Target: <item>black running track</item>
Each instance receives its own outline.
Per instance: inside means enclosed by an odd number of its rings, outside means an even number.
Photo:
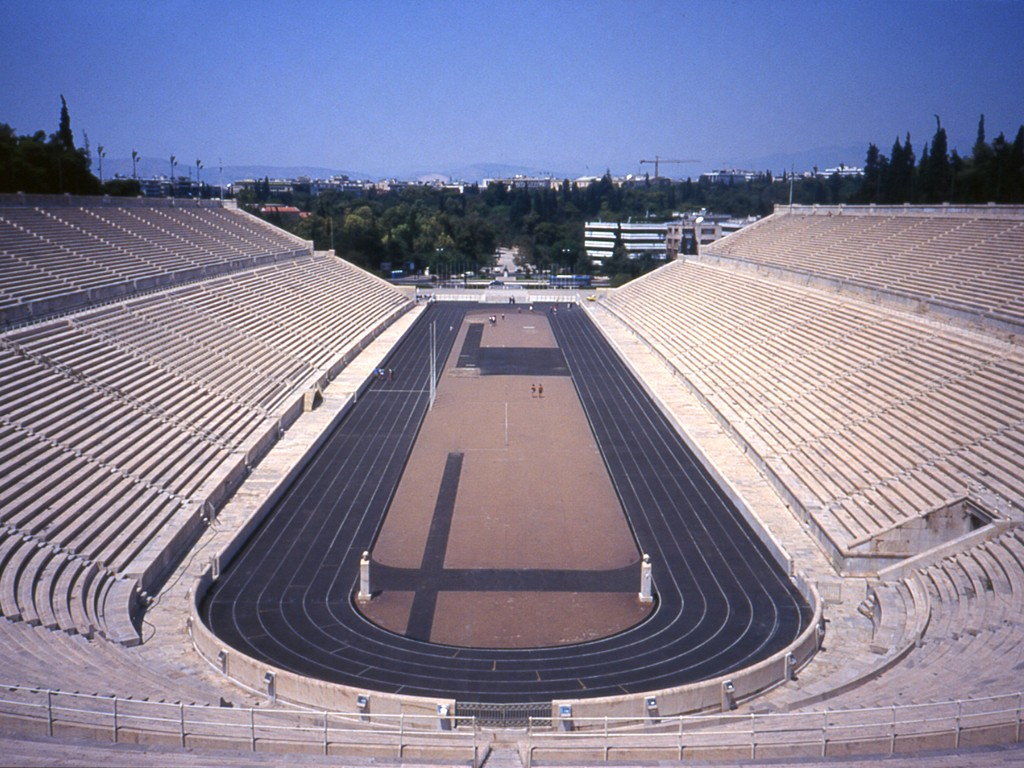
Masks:
[[[297,673],[365,689],[487,703],[539,703],[557,699],[640,693],[711,678],[749,665],[786,646],[808,625],[811,610],[728,500],[683,443],[582,310],[562,310],[548,315],[617,491],[643,552],[651,554],[657,602],[649,619],[615,636],[576,645],[536,649],[483,649],[443,646],[388,632],[367,621],[353,606],[361,551],[371,549],[428,405],[429,325],[436,326],[440,372],[468,306],[440,303],[430,306],[384,364],[396,371],[394,380],[374,381],[205,599],[202,618],[225,643],[255,658]],[[542,574],[527,580],[529,589],[565,589],[555,573],[546,584]],[[467,589],[486,589],[484,577],[478,587],[469,576]],[[423,489],[434,498],[438,489]]]

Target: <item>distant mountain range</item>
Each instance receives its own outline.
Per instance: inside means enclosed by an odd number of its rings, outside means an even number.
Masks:
[[[434,169],[411,169],[405,172],[373,173],[316,166],[240,165],[224,166],[222,170],[215,166],[205,165],[200,172],[201,179],[212,184],[223,183],[228,184],[241,179],[284,178],[306,177],[325,179],[334,176],[346,176],[353,179],[368,180],[395,178],[418,181],[439,180],[478,182],[490,178],[509,178],[517,175],[574,179],[586,175],[600,175],[604,173],[604,166],[599,170],[566,170],[496,163],[474,163],[468,165]],[[841,165],[863,166],[868,144],[866,140],[862,145],[824,147],[792,153],[783,153],[683,166],[666,166],[661,173],[671,178],[698,177],[702,172],[723,168],[734,168],[757,171],[769,170],[778,175],[793,168],[798,173],[811,170],[816,166],[820,169]],[[136,171],[140,177],[167,176],[170,172],[169,159],[139,158]],[[103,165],[103,177],[108,180],[118,174],[124,177],[132,177],[131,158],[107,158]],[[175,175],[195,177],[196,165],[179,160],[175,170]],[[618,169],[616,174],[637,173],[637,171]],[[93,171],[98,174],[99,168],[94,162]]]
[[[222,178],[225,185],[241,179],[284,178],[293,178],[302,176],[325,179],[330,177],[343,175],[355,179],[377,179],[373,175],[357,172],[316,166],[226,165],[222,169],[205,163],[200,172],[200,179],[211,184],[218,184]],[[141,177],[168,176],[171,170],[169,158],[161,159],[145,157],[138,159],[136,173]],[[107,158],[103,164],[103,175],[106,180],[118,175],[130,178],[133,172],[131,159]],[[175,175],[195,177],[196,169],[194,162],[190,163],[179,160],[175,168]],[[94,160],[92,171],[98,175],[99,169]]]
[[[575,178],[583,174],[534,167],[494,163],[477,163],[468,165],[432,171],[420,171],[409,174],[408,178],[419,179],[431,176],[440,176],[449,179],[473,182],[493,178],[510,178],[518,175],[534,177]]]
[[[294,178],[302,176],[324,179],[334,176],[346,176],[353,179],[376,180],[387,178],[396,178],[420,181],[433,180],[450,180],[476,182],[489,178],[508,178],[516,175],[537,176],[553,176],[557,178],[574,178],[582,174],[559,172],[525,166],[491,163],[480,163],[457,167],[434,169],[413,169],[406,172],[378,174],[318,166],[226,165],[222,169],[204,164],[199,177],[205,181],[215,184],[222,178],[225,184],[243,179],[282,178]],[[171,170],[169,158],[163,159],[144,157],[137,161],[135,172],[141,177],[168,176]],[[104,178],[109,179],[117,175],[130,178],[133,172],[131,158],[106,158],[103,165]],[[175,168],[175,175],[195,177],[196,165],[179,161]],[[98,174],[99,168],[94,162],[93,171]]]

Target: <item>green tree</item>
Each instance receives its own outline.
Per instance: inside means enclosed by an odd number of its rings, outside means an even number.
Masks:
[[[141,195],[141,185],[137,180],[119,178],[106,181],[102,186],[102,193],[113,196],[134,197]]]
[[[87,150],[75,148],[66,101],[61,96],[61,109],[57,130],[48,137],[42,130],[29,135],[18,136],[10,126],[0,124],[0,192],[96,194],[100,191],[100,183],[91,173],[91,162]]]
[[[888,176],[884,185],[883,202],[891,203],[914,202],[915,174],[915,155],[911,143],[910,134],[907,132],[905,144],[901,144],[898,136],[893,146],[890,157]]]
[[[71,129],[70,117],[66,101],[63,95],[60,95],[61,106],[58,131],[56,137],[56,142],[61,150],[65,152],[74,152],[75,150],[73,133]]]
[[[992,164],[992,149],[986,141],[985,118],[983,113],[979,119],[976,141],[973,146],[969,164],[964,169],[960,186],[966,202],[984,202],[990,199],[990,178],[993,171]]]
[[[1008,200],[1012,202],[1021,202],[1024,198],[1024,125],[1019,127],[1010,151],[1009,161]]]
[[[888,161],[875,144],[871,143],[868,148],[865,161],[864,172],[861,189],[857,201],[865,203],[878,202],[881,198],[883,181],[888,171]]]
[[[920,197],[925,202],[948,202],[951,198],[952,176],[948,151],[946,130],[941,126],[940,116],[935,115],[937,126],[936,132],[932,139],[930,147],[926,144],[921,156],[919,173],[920,179]]]

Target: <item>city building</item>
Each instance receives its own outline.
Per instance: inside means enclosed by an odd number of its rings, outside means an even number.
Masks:
[[[816,177],[830,177],[834,175],[838,175],[844,177],[854,178],[863,176],[863,167],[847,166],[841,163],[839,166],[816,171]]]
[[[165,176],[154,176],[146,178],[137,178],[142,197],[163,198],[169,197],[180,198],[199,198],[201,190],[204,197],[221,197],[220,188],[216,185],[198,182],[190,177],[180,176],[172,179]],[[118,179],[128,178],[121,176],[114,176]]]
[[[544,189],[557,189],[561,186],[562,181],[551,176],[533,177],[522,175],[516,175],[510,178],[492,178],[484,179],[483,184],[485,188],[491,185],[503,185],[508,191],[519,189],[529,190]]]
[[[678,215],[675,219],[666,225],[666,251],[668,259],[677,259],[682,255],[697,254],[699,250],[697,242],[701,248],[758,220],[756,215],[739,220],[723,214],[715,214],[702,210]]]
[[[754,171],[735,169],[720,169],[701,174],[700,181],[729,185],[748,182],[753,180],[762,174]]]
[[[593,264],[600,265],[613,256],[617,245],[621,245],[628,257],[632,259],[646,257],[663,260],[667,257],[666,244],[667,224],[651,222],[636,223],[630,222],[586,222],[584,234],[586,254]]]
[[[285,179],[243,179],[233,182],[232,187],[235,194],[245,191],[264,192],[272,196],[296,193],[306,194],[315,197],[326,192],[340,192],[361,195],[376,187],[373,182],[357,179],[351,179],[345,175],[331,177],[327,179],[313,179],[303,176]]]
[[[292,179],[244,179],[233,182],[231,186],[233,191],[236,195],[244,191],[259,192],[261,189],[265,189],[264,184],[269,188],[269,193],[273,195],[290,194],[295,191],[296,180]]]

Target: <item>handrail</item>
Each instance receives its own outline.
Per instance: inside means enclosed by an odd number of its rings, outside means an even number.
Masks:
[[[618,758],[617,753],[646,753],[650,759],[682,760],[707,754],[721,759],[723,754],[755,760],[776,756],[790,759],[839,755],[894,753],[932,748],[959,749],[965,734],[969,734],[971,747],[1021,741],[1023,691],[977,698],[894,706],[794,712],[683,716],[668,718],[651,717],[642,731],[635,728],[635,718],[573,718],[567,721],[530,723],[527,733],[526,766],[531,766],[537,752],[552,761],[552,754],[569,752],[606,761]]]
[[[378,714],[367,711],[343,712],[297,708],[232,707],[152,701],[5,684],[0,684],[0,721],[10,726],[4,730],[38,735],[42,723],[47,736],[54,737],[66,732],[70,738],[113,742],[166,743],[169,735],[183,748],[201,746],[212,738],[223,748],[233,747],[256,752],[262,748],[277,751],[308,752],[314,744],[326,755],[349,749],[374,750],[401,759],[410,748],[451,759],[452,754],[469,755],[473,766],[480,766],[479,736],[476,719],[446,713],[433,716],[409,714]],[[37,727],[26,728],[26,723],[36,723]]]
[[[688,715],[661,718],[654,714],[641,726],[633,717],[574,717],[568,720],[531,719],[526,733],[528,766],[537,752],[569,752],[600,754],[603,760],[614,759],[616,750],[672,754],[673,759],[730,749],[753,759],[766,758],[784,748],[788,757],[886,753],[923,749],[923,743],[956,750],[967,733],[972,745],[1020,742],[1024,691],[998,695],[919,704],[769,713]],[[472,752],[474,766],[479,764],[480,727],[475,718],[451,715],[379,714],[366,712],[264,707],[241,708],[142,700],[0,683],[0,721],[20,732],[91,739],[98,741],[166,742],[169,735],[185,748],[209,739],[257,752],[260,748],[304,752],[314,743],[331,755],[347,748],[376,749],[401,757],[411,746],[421,750]]]

